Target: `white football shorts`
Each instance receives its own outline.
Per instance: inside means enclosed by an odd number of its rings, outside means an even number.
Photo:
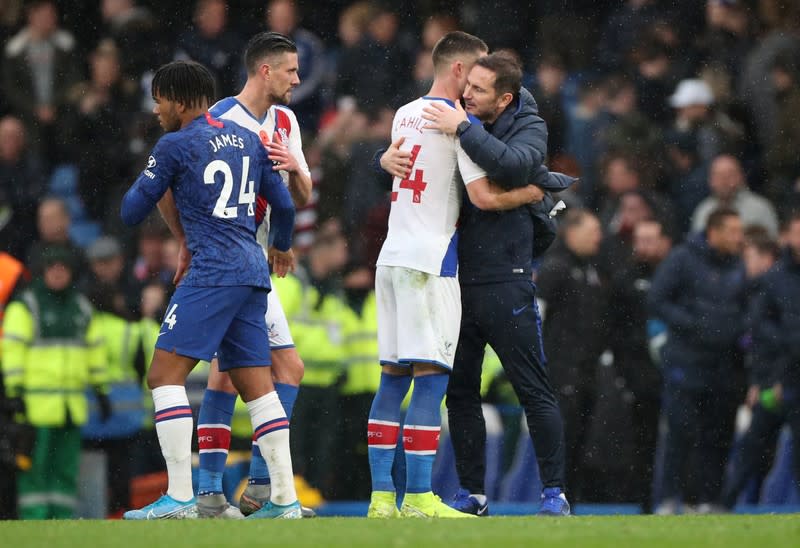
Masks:
[[[274,288],[268,293],[268,305],[265,317],[268,331],[270,349],[274,351],[287,348],[293,348],[295,345],[292,338],[287,320],[278,295]]]
[[[414,362],[429,363],[451,370],[460,330],[461,310],[460,288],[457,277],[442,277],[411,269],[394,266],[378,266],[375,281],[378,313],[378,337],[380,364],[407,366]]]

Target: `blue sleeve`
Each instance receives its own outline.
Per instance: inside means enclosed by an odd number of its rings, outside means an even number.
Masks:
[[[524,187],[530,183],[529,177],[533,170],[541,165],[545,157],[547,149],[547,128],[544,120],[537,116],[530,116],[531,120],[526,122],[525,126],[513,129],[510,137],[504,142],[490,134],[480,123],[473,122],[469,128],[460,135],[460,143],[463,149],[474,162],[486,171],[489,178],[504,189]]]
[[[681,288],[688,286],[688,280],[683,279],[683,274],[685,270],[683,266],[685,251],[680,248],[666,258],[656,271],[647,298],[647,303],[651,315],[663,321],[673,331],[687,333],[693,331],[697,325],[691,312],[677,302]]]
[[[141,173],[123,198],[121,206],[121,218],[126,225],[133,226],[143,221],[153,209],[172,183],[178,171],[180,163],[178,159],[179,155],[174,143],[165,136],[159,140],[148,159],[147,167]]]
[[[380,188],[387,191],[391,190],[393,183],[393,178],[389,173],[384,170],[380,164],[380,160],[383,154],[388,150],[385,146],[376,151],[371,160],[370,165],[372,169],[378,176],[376,183]]]
[[[287,251],[291,248],[295,217],[295,208],[290,194],[279,173],[272,170],[272,164],[263,148],[259,146],[263,152],[261,178],[258,194],[267,200],[271,208],[270,229],[274,247],[281,251]]]
[[[373,171],[379,174],[386,175],[387,173],[380,164],[380,160],[382,156],[386,151],[388,147],[382,147],[376,151],[371,160],[370,164]]]

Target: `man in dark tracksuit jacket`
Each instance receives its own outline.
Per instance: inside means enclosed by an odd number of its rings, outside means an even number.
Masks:
[[[668,338],[662,349],[662,358],[665,389],[662,414],[666,420],[666,432],[658,444],[664,460],[661,487],[661,503],[655,513],[676,513],[682,493],[684,466],[694,448],[698,462],[693,475],[698,505],[708,507],[718,500],[725,460],[731,444],[736,405],[741,400],[737,390],[737,366],[741,359],[737,343],[745,328],[747,284],[743,264],[739,256],[743,238],[740,217],[733,209],[719,208],[710,215],[705,232],[674,250],[658,269],[652,282],[648,303],[651,315],[667,325]]]
[[[635,448],[627,473],[631,478],[629,499],[641,503],[646,514],[652,511],[650,500],[653,472],[653,468],[661,401],[660,397],[662,385],[660,363],[654,363],[650,337],[654,333],[648,329],[647,297],[656,269],[669,253],[672,243],[661,221],[650,220],[637,223],[633,231],[633,257],[614,272],[611,281],[609,342],[613,353],[614,363],[633,396],[631,417]]]
[[[768,452],[768,444],[774,444],[783,423],[790,424],[793,440],[793,468],[795,480],[800,483],[800,213],[796,213],[788,220],[785,233],[788,246],[779,262],[761,278],[752,306],[751,316],[753,352],[754,380],[761,390],[761,397],[754,407],[751,424],[732,463],[732,472],[725,484],[720,501],[723,507],[732,509],[742,488],[759,466],[759,462]]]
[[[543,328],[543,341],[550,354],[548,365],[551,383],[556,392],[565,432],[565,471],[570,498],[581,502],[597,500],[604,496],[604,490],[594,471],[589,469],[589,454],[597,453],[590,444],[591,427],[595,411],[599,411],[601,371],[597,368],[601,355],[609,343],[609,284],[602,270],[597,268],[596,263],[603,231],[596,216],[585,210],[572,208],[561,222],[559,241],[541,263],[536,279],[538,300],[544,317]],[[601,459],[596,459],[601,469],[605,468]]]
[[[531,267],[534,250],[534,224],[547,214],[531,205],[503,212],[482,211],[465,199],[459,223],[459,280],[462,292],[462,312],[461,331],[447,393],[449,426],[456,457],[457,469],[462,488],[453,505],[460,510],[481,515],[487,514],[484,490],[486,430],[481,407],[480,387],[481,369],[486,344],[490,344],[497,354],[525,412],[535,447],[544,488],[541,513],[557,515],[569,513],[569,506],[561,492],[564,486],[564,434],[558,404],[548,378],[541,336],[541,322],[536,303]],[[545,190],[560,191],[572,184],[573,178],[559,174],[550,174],[542,164],[547,147],[546,124],[539,116],[535,100],[520,84],[521,73],[516,63],[503,55],[493,54],[479,60],[470,73],[464,96],[468,111],[485,124],[470,123],[462,110],[438,109],[429,113],[430,126],[458,136],[463,149],[471,159],[486,171],[490,180],[506,190],[534,183]]]

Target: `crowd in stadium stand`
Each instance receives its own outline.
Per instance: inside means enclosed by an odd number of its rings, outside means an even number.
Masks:
[[[800,0],[733,0],[405,1],[199,0],[195,2],[0,0],[0,281],[1,311],[28,285],[50,287],[53,264],[67,267],[67,290],[81,292],[96,310],[134,327],[115,343],[131,355],[118,359],[116,381],[139,386],[171,291],[180,247],[157,215],[135,231],[119,222],[119,203],[162,131],[152,113],[150,81],[155,68],[174,59],[195,59],[213,70],[219,98],[236,94],[246,78],[241,53],[249,37],[265,29],[287,34],[297,43],[301,83],[292,96],[314,185],[312,203],[297,212],[295,245],[305,277],[319,304],[330,299],[354,315],[361,328],[330,329],[330,354],[306,341],[286,311],[308,374],[318,362],[334,374],[310,375],[301,388],[292,428],[294,468],[324,499],[364,499],[370,494],[364,432],[378,365],[375,346],[375,375],[348,366],[366,349],[349,346],[339,333],[374,332],[374,320],[366,318],[376,259],[385,233],[390,203],[386,183],[374,169],[373,155],[389,144],[394,109],[428,91],[433,74],[430,52],[443,33],[460,28],[516,55],[548,129],[548,168],[580,177],[579,183],[560,196],[568,205],[557,242],[537,265],[536,279],[543,312],[545,347],[567,432],[567,491],[571,502],[637,502],[647,511],[678,512],[681,500],[701,511],[723,511],[739,501],[799,501],[790,479],[770,490],[758,488],[774,461],[785,460],[783,422],[800,424],[800,328],[765,358],[753,314],[767,312],[753,304],[768,271],[800,260]],[[131,479],[163,466],[143,406],[137,427],[111,434],[83,431],[83,451],[106,454],[111,482],[106,511],[111,515],[131,506]],[[40,438],[10,426],[0,437],[0,517],[15,515],[14,476],[30,489],[24,462],[13,457],[43,446]],[[507,434],[500,468],[511,468],[520,412],[500,370],[487,360],[485,400],[500,409]],[[18,405],[5,368],[0,428],[32,414]],[[749,420],[765,414],[772,424],[756,441],[741,441]],[[782,299],[800,296],[797,275],[781,278]],[[104,402],[89,391],[90,421],[102,423]],[[54,517],[76,515],[79,500],[53,499],[67,509]],[[79,417],[67,415],[58,427],[79,428]],[[731,461],[748,474],[723,474]],[[318,318],[336,326],[343,313]],[[240,449],[249,450],[248,432],[241,433]],[[741,221],[741,236],[729,225],[732,217]],[[756,487],[739,496],[751,476]],[[787,250],[794,234],[797,256]],[[773,362],[788,363],[776,373]]]

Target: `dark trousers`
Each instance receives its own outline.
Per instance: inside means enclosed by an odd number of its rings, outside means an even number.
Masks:
[[[682,386],[668,383],[665,391],[663,411],[668,429],[662,439],[664,457],[662,499],[680,499],[684,492],[693,494],[697,503],[715,503],[719,498],[725,463],[731,447],[736,406],[739,399],[735,391],[725,386],[707,386],[701,389]],[[685,465],[690,459],[693,464],[685,471]]]
[[[634,451],[630,476],[633,480],[632,500],[641,503],[644,514],[652,512],[651,490],[653,479],[654,458],[656,451],[660,405],[660,398],[654,394],[644,393],[637,396],[632,409],[632,419],[634,434]]]
[[[781,428],[785,419],[785,413],[767,410],[759,404],[753,408],[751,423],[747,431],[741,439],[738,449],[734,452],[730,465],[731,470],[726,480],[723,488],[720,502],[724,506],[731,509],[735,506],[737,498],[750,479],[760,471],[767,470],[774,454],[774,449]],[[768,457],[770,462],[765,462]]]
[[[10,520],[17,518],[16,481],[16,470],[10,465],[0,465],[0,520]]]
[[[367,438],[364,434],[367,430],[369,413],[375,393],[365,393],[363,394],[343,395],[339,397],[339,430],[341,434],[341,442],[339,446],[336,479],[335,499],[346,500],[364,500],[369,499],[371,491],[371,480],[368,456]]]
[[[558,403],[562,414],[565,436],[565,469],[568,478],[566,488],[570,495],[570,502],[581,502],[593,499],[594,483],[587,465],[587,455],[590,451],[589,438],[591,423],[597,400],[596,365],[592,363],[578,365],[577,369],[585,373],[570,382],[565,382],[563,378],[557,378],[554,383],[558,388]],[[573,364],[563,363],[554,363],[553,370],[557,377],[572,377],[568,371]]]
[[[783,424],[789,424],[792,433],[793,451],[793,470],[795,481],[800,483],[800,403],[788,401],[775,410],[766,410],[759,404],[754,407],[750,426],[741,441],[740,447],[733,457],[731,464],[731,472],[725,483],[720,500],[721,504],[728,508],[734,508],[739,494],[754,475],[768,471],[774,456],[774,450]]]
[[[105,453],[107,460],[107,481],[109,492],[109,502],[108,506],[109,514],[114,514],[130,508],[130,484],[132,477],[132,471],[134,467],[133,438],[124,438],[120,439],[111,439],[99,441],[84,441],[84,448],[100,450]]]
[[[796,388],[792,390],[793,395],[791,401],[786,400],[786,421],[789,425],[791,430],[793,443],[792,447],[794,480],[797,486],[800,487],[800,390]]]
[[[293,467],[295,473],[304,477],[312,487],[319,489],[325,498],[334,498],[334,488],[336,469],[336,454],[338,438],[337,425],[338,412],[337,408],[338,388],[334,386],[301,385],[293,411],[290,441]]]
[[[462,322],[453,368],[447,391],[447,403],[450,432],[455,454],[457,470],[461,486],[473,493],[484,493],[486,430],[481,408],[480,381],[485,347],[488,343],[495,350],[525,412],[529,429],[535,448],[542,481],[545,487],[564,487],[564,435],[562,421],[557,401],[549,381],[542,348],[541,321],[535,299],[535,287],[532,282],[521,280],[512,282],[462,286]]]

